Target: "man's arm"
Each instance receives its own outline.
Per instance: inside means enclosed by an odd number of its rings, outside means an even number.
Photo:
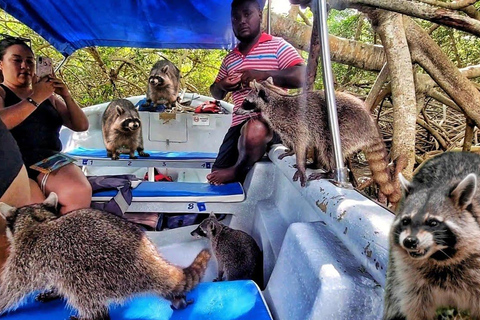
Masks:
[[[225,78],[217,82],[214,82],[210,87],[210,91],[213,97],[218,100],[222,100],[225,96],[227,92],[234,91],[240,88],[241,82],[240,74],[236,74],[238,75],[232,75]]]
[[[258,81],[266,80],[267,78],[272,77],[275,85],[280,87],[287,88],[301,88],[305,79],[306,66],[303,64],[299,64],[282,70],[258,70],[254,69],[248,70],[244,70],[241,79],[241,83],[246,86],[254,79]]]

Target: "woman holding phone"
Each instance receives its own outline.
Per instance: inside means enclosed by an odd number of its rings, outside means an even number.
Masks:
[[[89,207],[91,200],[91,186],[79,167],[69,164],[46,175],[37,171],[30,169],[29,166],[61,151],[62,146],[59,137],[59,132],[62,124],[75,131],[86,131],[88,127],[88,120],[83,112],[72,98],[68,89],[64,83],[52,73],[39,79],[35,74],[35,58],[33,52],[23,38],[7,37],[0,41],[0,72],[3,77],[3,81],[0,85],[0,118],[13,135],[20,149],[30,180],[31,201],[35,203],[42,202],[51,191],[57,193],[59,199],[60,211],[63,214],[75,209]]]

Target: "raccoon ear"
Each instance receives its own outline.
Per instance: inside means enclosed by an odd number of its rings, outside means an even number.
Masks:
[[[6,219],[12,215],[16,209],[16,208],[9,205],[5,203],[1,202],[0,203],[0,214]]]
[[[258,84],[254,78],[253,80],[249,82],[249,86],[250,88],[258,90]]]
[[[209,218],[215,218],[216,220],[216,217],[213,211],[209,214]]]
[[[58,197],[56,193],[54,192],[50,192],[49,196],[44,200],[43,205],[48,206],[46,207],[51,207],[56,208],[58,203]]]
[[[462,209],[465,209],[471,203],[476,192],[477,184],[477,179],[475,173],[470,173],[459,183],[457,185],[450,194],[450,196],[455,205]]]
[[[412,188],[412,183],[407,180],[406,179],[402,174],[403,173],[399,173],[398,176],[400,183],[401,186],[405,193],[405,195],[407,195],[411,192]]]
[[[269,84],[274,85],[273,78],[272,77],[268,77],[265,81]]]
[[[214,222],[209,222],[209,229],[213,236],[215,236],[217,231],[216,228],[216,226]]]
[[[161,69],[161,72],[166,73],[168,72],[169,67],[170,66],[166,65]]]
[[[117,105],[116,106],[116,110],[118,115],[122,115],[125,111],[121,106]]]

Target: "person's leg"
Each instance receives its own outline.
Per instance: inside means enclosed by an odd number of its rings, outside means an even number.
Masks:
[[[271,131],[265,123],[256,119],[250,119],[242,128],[241,135],[238,141],[238,159],[234,166],[217,170],[208,175],[207,178],[210,183],[217,185],[229,182],[236,181],[244,182],[243,181],[246,175],[254,163],[261,159],[265,152],[267,144],[272,138],[272,134]]]
[[[92,192],[91,186],[86,177],[78,166],[73,164],[69,164],[51,173],[46,181],[45,192],[46,196],[51,192],[55,192],[58,196],[60,207],[60,213],[64,214],[75,209],[86,208],[90,207]],[[37,181],[40,185],[44,175],[40,174],[37,179]]]
[[[0,201],[14,207],[19,207],[27,205],[32,203],[30,193],[29,180],[25,166],[22,166],[19,172],[4,194],[0,197]]]
[[[30,189],[31,203],[41,203],[45,200],[45,196],[41,190],[40,187],[37,182],[31,179],[29,179]]]
[[[22,166],[19,172],[4,194],[0,197],[0,201],[14,207],[21,207],[27,205],[31,203],[29,185],[29,180],[25,166]],[[9,243],[6,234],[6,222],[2,215],[0,218],[0,268],[2,268],[8,256]]]

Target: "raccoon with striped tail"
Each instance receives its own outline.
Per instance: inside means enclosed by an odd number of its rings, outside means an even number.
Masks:
[[[133,295],[148,292],[156,294],[172,301],[172,308],[185,308],[190,302],[185,301],[185,294],[198,284],[203,276],[211,255],[208,250],[202,250],[189,267],[181,268],[170,263],[161,256],[153,244],[138,226],[112,214],[89,208],[71,211],[66,215],[61,216],[56,209],[58,199],[55,193],[51,193],[43,203],[16,208],[0,203],[0,211],[7,221],[7,235],[11,244],[11,252],[1,273],[0,294],[0,314],[17,306],[20,301],[31,292],[53,288],[72,307],[78,312],[78,316],[70,319],[92,320],[109,319],[108,308],[110,303],[120,303]]]
[[[252,111],[261,111],[263,118],[273,130],[277,132],[288,147],[293,147],[296,155],[297,171],[293,177],[294,181],[300,180],[302,186],[306,186],[306,152],[308,146],[313,146],[317,152],[317,163],[322,164],[327,171],[331,171],[335,166],[333,154],[333,146],[328,120],[327,108],[324,93],[319,91],[310,91],[305,94],[289,95],[279,88],[274,86],[272,78],[268,79],[259,83],[254,80],[250,83],[251,91],[246,97],[241,108],[236,112],[241,113]],[[362,101],[349,94],[337,92],[336,97],[341,140],[343,156],[346,158],[358,151],[362,150],[365,154],[374,180],[379,186],[381,191],[393,206],[401,199],[401,192],[397,180],[392,179],[388,166],[387,151],[377,125]],[[316,179],[322,176],[313,174],[308,179]],[[300,106],[304,106],[304,110],[300,110]]]
[[[480,319],[480,190],[478,186],[478,177],[480,173],[480,156],[472,153],[458,152],[447,152],[429,160],[423,165],[410,182],[400,176],[405,195],[401,203],[390,232],[390,250],[385,295],[384,320],[415,319],[435,319],[436,310],[440,307],[455,307],[460,310],[469,310],[473,319]]]

